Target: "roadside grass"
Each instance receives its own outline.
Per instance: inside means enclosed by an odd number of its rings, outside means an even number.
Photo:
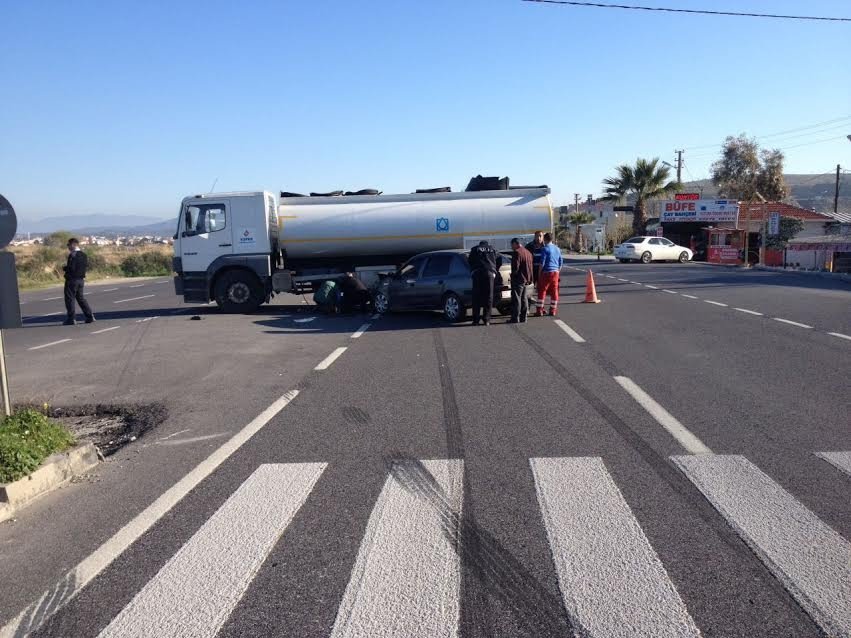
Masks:
[[[89,267],[86,279],[90,281],[112,277],[166,276],[172,273],[172,249],[167,246],[150,245],[135,247],[113,246],[104,247],[92,246],[82,246],[88,258]],[[63,269],[68,252],[62,247],[46,245],[10,247],[11,252],[15,254],[19,288],[23,290],[43,287],[64,282]]]
[[[24,409],[0,421],[0,483],[9,483],[29,475],[38,468],[42,461],[54,453],[63,451],[74,445],[75,439],[67,429],[53,421],[40,411],[33,409]]]

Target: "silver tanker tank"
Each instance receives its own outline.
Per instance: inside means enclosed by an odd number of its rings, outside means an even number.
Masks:
[[[506,250],[511,237],[529,235],[538,230],[552,231],[553,225],[553,212],[547,187],[489,191],[319,197],[289,197],[281,199],[278,209],[279,241],[289,259],[333,258],[396,253],[414,254],[431,250],[465,248],[482,239],[489,239],[498,250]]]

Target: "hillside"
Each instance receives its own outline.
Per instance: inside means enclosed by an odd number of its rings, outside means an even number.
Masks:
[[[834,199],[835,185],[835,174],[816,175],[808,174],[786,174],[785,178],[790,190],[790,195],[787,201],[807,209],[814,209],[820,212],[832,212]],[[851,213],[851,174],[840,174],[840,188],[839,211]],[[717,196],[717,189],[709,179],[684,183],[684,190],[690,192],[702,192],[704,197],[711,198]]]
[[[79,215],[54,216],[36,220],[19,219],[18,226],[18,233],[48,233],[63,230],[84,234],[97,234],[124,233],[130,231],[137,233],[139,228],[160,228],[164,225],[168,226],[167,230],[156,234],[171,234],[174,223],[170,221],[164,221],[157,217],[138,215],[93,214]],[[154,234],[149,231],[141,234]]]

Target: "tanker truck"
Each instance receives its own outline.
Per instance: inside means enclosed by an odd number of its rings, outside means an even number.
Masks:
[[[352,271],[369,285],[378,278],[379,273],[391,272],[413,255],[432,250],[468,248],[484,238],[499,250],[508,250],[511,237],[529,238],[537,230],[553,230],[553,213],[547,186],[456,192],[422,192],[392,195],[370,194],[293,196],[283,192],[279,202],[271,192],[242,192],[194,195],[182,199],[175,237],[173,263],[175,292],[188,303],[215,303],[226,312],[251,312],[278,293],[307,293],[323,281]]]

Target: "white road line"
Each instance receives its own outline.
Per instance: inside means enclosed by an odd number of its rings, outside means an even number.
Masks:
[[[116,304],[128,302],[138,300],[154,297],[156,295],[153,294],[132,298],[114,301],[113,303]]]
[[[695,299],[695,300],[699,299],[697,296],[681,293],[681,295],[687,298],[691,299]]]
[[[96,335],[94,334],[99,334],[118,329],[122,326],[114,326],[112,327],[106,328],[92,332],[91,334]]]
[[[99,292],[110,292],[119,290],[120,289],[116,287],[114,288],[107,289],[96,291]]]
[[[848,340],[851,340],[851,336],[840,333],[834,332],[828,332],[829,335],[840,338]]]
[[[59,296],[55,297],[53,297],[44,299],[43,301],[50,301],[62,299],[65,297]]]
[[[644,285],[641,282],[633,281],[628,282],[637,285]]]
[[[647,284],[643,284],[646,285],[644,286],[651,289],[658,290],[658,287],[651,285]]]
[[[622,376],[615,376],[614,379],[667,431],[691,454],[702,455],[712,454],[711,450],[672,415],[629,378]]]
[[[138,284],[134,285],[130,285],[129,288],[135,288],[142,287],[146,284]]]
[[[815,455],[820,458],[826,461],[841,471],[850,476],[851,476],[851,452],[845,451],[840,451],[836,452],[816,452]]]
[[[763,313],[758,312],[747,309],[742,308],[734,307],[734,310],[744,313],[756,316],[763,316]]]
[[[165,280],[161,281],[153,282],[155,284],[166,284],[171,283],[171,280]]]
[[[68,338],[50,342],[36,346],[28,348],[31,352],[33,350],[37,350],[41,349],[60,344],[71,341],[72,340]]]
[[[775,317],[774,320],[780,322],[790,325],[808,329],[812,329],[813,327],[809,325],[789,320]]]
[[[565,606],[574,623],[590,636],[609,636],[700,637],[700,632],[624,498],[600,458],[530,458],[538,498]]]
[[[728,307],[728,305],[724,303],[710,300],[704,300],[705,302],[706,303],[722,307]]]
[[[460,539],[463,469],[462,460],[427,460],[395,462],[373,509],[331,634],[331,638],[367,638],[373,636],[400,638],[407,636],[458,636],[460,617],[460,559],[457,544]]]
[[[679,293],[673,290],[665,289],[661,290],[666,293],[677,295]]]
[[[215,636],[243,595],[267,556],[305,502],[325,468],[325,463],[262,464],[197,531],[98,636],[102,638],[181,638],[187,636],[202,638]]]
[[[339,347],[336,349],[314,368],[314,370],[325,370],[340,356],[347,350],[347,347]]]
[[[576,332],[560,319],[557,319],[553,322],[557,325],[566,333],[577,343],[584,343],[585,339]]]
[[[360,337],[368,330],[371,325],[370,323],[365,323],[354,333],[351,336],[352,340]]]
[[[621,278],[617,278],[618,281],[624,282],[628,282],[628,280],[626,279]]]
[[[720,455],[695,457],[685,456],[673,457],[674,461],[689,479],[703,494],[828,636],[851,636],[851,569],[851,544],[742,455]]]
[[[66,574],[60,581],[24,610],[0,630],[0,638],[11,638],[33,632],[57,611],[71,600],[93,579],[105,569],[122,553],[193,489],[274,417],[298,395],[298,390],[292,390],[283,395],[157,499],[84,560]]]

